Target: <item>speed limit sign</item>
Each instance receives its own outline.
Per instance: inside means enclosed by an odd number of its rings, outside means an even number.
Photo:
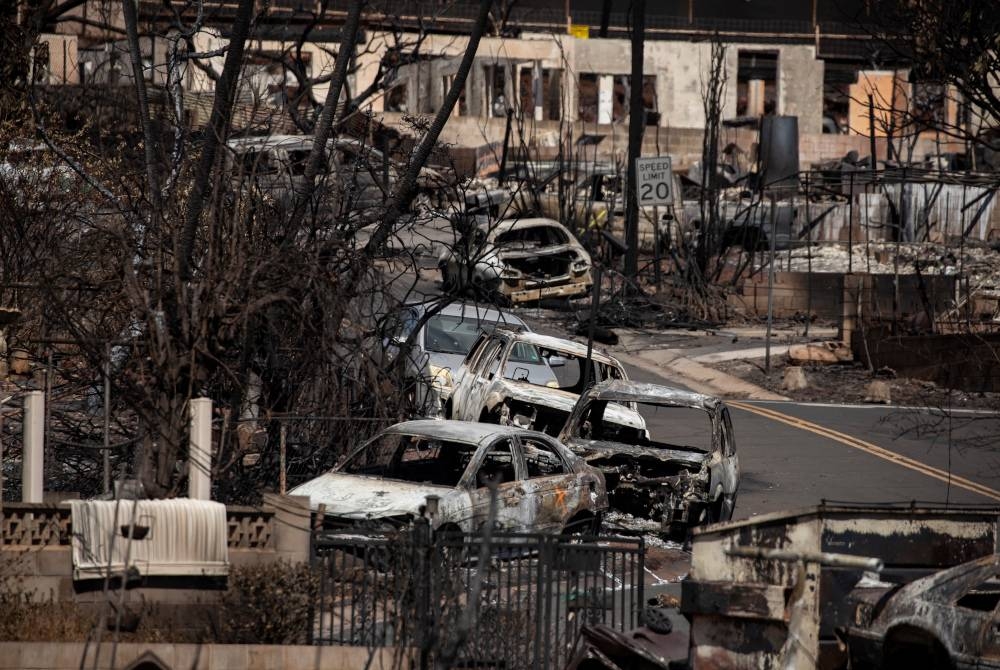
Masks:
[[[671,160],[669,156],[636,158],[636,183],[638,206],[668,205],[673,203],[673,194],[672,187],[673,181]]]

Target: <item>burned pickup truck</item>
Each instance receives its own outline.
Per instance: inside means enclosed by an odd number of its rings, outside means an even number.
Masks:
[[[558,439],[604,473],[611,508],[627,515],[623,524],[635,530],[648,531],[654,530],[677,537],[685,535],[690,526],[732,519],[739,482],[739,466],[729,411],[720,399],[670,387],[612,379],[597,384],[582,393]],[[644,418],[644,428],[621,423],[616,416],[623,407],[638,411]],[[651,430],[660,434],[651,438]]]

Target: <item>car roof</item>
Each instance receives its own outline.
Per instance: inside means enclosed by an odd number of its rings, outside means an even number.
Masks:
[[[529,343],[543,348],[563,350],[577,356],[585,357],[587,353],[587,345],[578,342],[532,332],[521,332],[499,326],[496,331],[510,336],[517,341]],[[617,360],[594,347],[592,354],[593,359],[606,364],[620,365]]]
[[[444,307],[438,314],[446,316],[456,316],[474,319],[478,321],[495,322],[506,325],[510,324],[519,328],[530,330],[529,326],[521,319],[509,311],[500,310],[490,306],[473,303],[453,302]],[[427,309],[424,303],[414,303],[406,306],[422,313]]]
[[[408,421],[396,424],[386,429],[387,433],[422,436],[434,439],[468,443],[481,444],[499,437],[521,435],[546,437],[541,433],[527,430],[514,426],[451,420],[422,419]]]
[[[613,402],[632,402],[671,406],[696,408],[712,411],[724,403],[718,398],[679,388],[659,385],[621,380],[606,380],[595,385],[585,392],[589,398]]]

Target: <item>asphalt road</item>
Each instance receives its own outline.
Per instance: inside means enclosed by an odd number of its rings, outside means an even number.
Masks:
[[[825,501],[863,503],[920,502],[1000,505],[1000,416],[964,412],[952,414],[950,440],[947,417],[924,410],[906,410],[872,406],[839,406],[800,404],[787,402],[730,402],[742,477],[734,518],[746,518],[760,514],[815,505]],[[626,366],[631,378],[638,381],[671,384],[677,383],[647,370]],[[662,415],[650,418],[652,430],[670,430],[669,420]],[[688,427],[678,424],[679,432],[690,432]],[[693,419],[686,415],[678,420],[682,424]]]

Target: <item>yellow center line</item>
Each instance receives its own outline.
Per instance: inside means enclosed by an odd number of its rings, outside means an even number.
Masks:
[[[1000,502],[1000,491],[939,469],[917,460],[899,454],[865,441],[829,428],[770,409],[737,401],[726,401],[730,406],[768,418],[825,437],[928,476]]]

